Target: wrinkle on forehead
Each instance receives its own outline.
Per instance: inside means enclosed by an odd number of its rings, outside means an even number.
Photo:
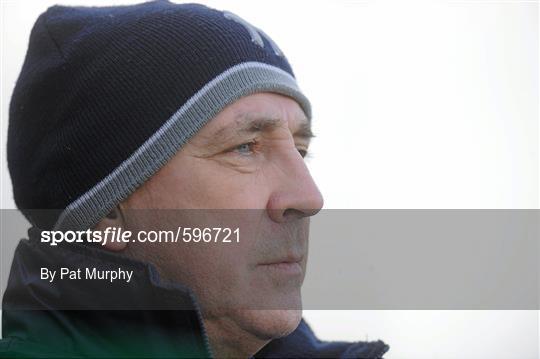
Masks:
[[[279,128],[289,129],[294,137],[308,142],[314,136],[311,128],[311,124],[297,103],[293,100],[282,95],[261,93],[248,96],[237,101],[221,112],[204,127],[190,142],[198,146],[210,146],[215,147],[233,140],[234,138],[258,133],[270,132]]]
[[[278,128],[288,128],[288,123],[278,115],[270,115],[258,113],[244,113],[235,119],[233,124],[228,124],[213,132],[202,136],[202,137],[215,143],[220,143],[227,142],[236,136],[242,135],[253,134],[261,132],[269,132]],[[293,132],[293,136],[308,140],[315,136],[314,135],[311,129],[311,125],[305,117],[296,121],[299,123],[297,130]]]

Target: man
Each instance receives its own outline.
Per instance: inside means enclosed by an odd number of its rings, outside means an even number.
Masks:
[[[8,142],[8,159],[16,203],[33,225],[28,239],[18,243],[3,304],[3,352],[5,357],[253,357],[341,357],[380,358],[389,348],[383,343],[327,343],[317,340],[301,316],[300,288],[305,275],[309,218],[320,210],[324,201],[303,160],[312,137],[310,103],[298,88],[293,73],[282,51],[267,35],[236,15],[195,4],[178,5],[163,0],[130,6],[110,7],[52,7],[39,17],[32,31],[28,52],[12,98]],[[111,234],[114,227],[135,234],[127,239],[92,241],[91,228],[102,235]],[[149,241],[148,232],[181,233],[180,242]],[[237,235],[228,241],[216,233],[222,231]],[[68,233],[84,233],[68,242]],[[64,241],[50,239],[62,232]]]

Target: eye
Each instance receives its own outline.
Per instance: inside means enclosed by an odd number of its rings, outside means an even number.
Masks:
[[[232,149],[233,152],[235,152],[239,153],[243,155],[248,155],[254,152],[254,148],[257,144],[257,142],[255,141],[249,141],[251,142],[244,143],[237,146]]]
[[[306,157],[308,152],[306,151],[308,150],[302,149],[298,149],[298,151],[302,157],[303,158],[305,158]]]

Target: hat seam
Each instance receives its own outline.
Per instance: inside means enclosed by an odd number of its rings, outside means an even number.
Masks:
[[[44,15],[44,19],[43,23],[46,33],[53,43],[63,62],[66,65],[67,61],[65,56],[61,49],[61,48],[59,44],[52,34],[48,24],[48,17],[51,10],[52,9],[57,6],[53,6],[48,8]]]

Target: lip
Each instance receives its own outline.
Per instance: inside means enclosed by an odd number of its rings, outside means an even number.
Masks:
[[[291,256],[283,259],[271,260],[271,261],[259,264],[260,267],[267,270],[282,274],[291,275],[297,275],[302,273],[302,267],[301,265],[302,257]]]

